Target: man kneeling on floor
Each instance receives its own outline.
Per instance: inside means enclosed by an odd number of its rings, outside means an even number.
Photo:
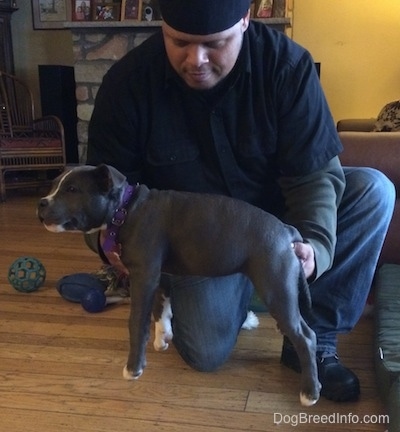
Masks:
[[[107,72],[98,93],[89,129],[87,164],[108,163],[126,175],[130,184],[142,182],[153,188],[223,194],[244,200],[269,212],[297,228],[305,240],[294,245],[310,285],[313,304],[313,316],[309,323],[317,336],[317,356],[322,395],[336,401],[355,400],[360,394],[359,380],[353,372],[341,364],[337,352],[337,335],[351,330],[359,319],[369,291],[380,251],[393,210],[395,188],[384,175],[372,169],[342,167],[338,157],[342,148],[310,54],[283,34],[249,18],[250,0],[159,0],[163,21],[161,30],[130,52]],[[234,346],[245,318],[253,288],[242,274],[219,278],[165,277],[171,291],[174,343],[181,356],[192,367],[201,371],[212,371],[226,361]],[[291,344],[284,338],[281,363],[299,371],[298,359]],[[88,242],[97,249],[97,238],[87,238]]]

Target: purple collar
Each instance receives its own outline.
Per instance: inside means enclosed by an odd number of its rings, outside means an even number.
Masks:
[[[105,255],[110,263],[112,265],[124,273],[128,274],[128,271],[120,260],[121,250],[121,245],[117,242],[120,228],[124,223],[128,212],[127,208],[138,187],[134,186],[128,185],[124,191],[121,203],[115,211],[111,220],[106,229],[101,231],[101,246]]]

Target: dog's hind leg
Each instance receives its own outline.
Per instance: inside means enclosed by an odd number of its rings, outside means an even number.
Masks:
[[[264,301],[272,317],[276,320],[278,327],[292,342],[298,355],[302,368],[300,399],[302,405],[306,406],[310,406],[314,404],[318,401],[320,393],[321,385],[318,379],[318,373],[316,359],[316,336],[312,329],[307,325],[300,312],[299,307],[299,282],[298,278],[299,272],[299,267],[295,268],[290,268],[283,272],[275,276],[269,275],[269,278],[251,278],[260,296]]]
[[[321,385],[318,380],[318,373],[316,361],[316,338],[315,334],[299,314],[298,325],[285,328],[284,332],[292,342],[295,348],[299,358],[302,370],[301,375],[301,384],[300,401],[303,406],[312,406],[318,401],[321,389]]]
[[[267,305],[272,316],[277,322],[279,328],[291,341],[299,357],[302,372],[301,377],[301,384],[300,401],[303,406],[310,406],[315,404],[319,398],[321,386],[318,379],[318,373],[316,359],[316,336],[313,330],[310,328],[301,315],[298,304],[298,296],[293,293],[287,292],[287,295],[280,296],[279,302],[275,298]],[[281,286],[281,291],[286,291],[285,286]]]

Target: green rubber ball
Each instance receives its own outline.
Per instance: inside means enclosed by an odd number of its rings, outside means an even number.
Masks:
[[[18,291],[26,293],[36,291],[39,287],[43,285],[46,277],[46,270],[42,263],[36,258],[27,256],[23,256],[16,259],[10,266],[8,274],[8,279],[11,285]]]

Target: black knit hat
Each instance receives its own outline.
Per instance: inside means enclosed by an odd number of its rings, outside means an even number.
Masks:
[[[250,6],[251,0],[159,0],[162,17],[167,24],[176,30],[185,33],[197,35],[206,35],[220,32],[233,26],[245,16]]]

